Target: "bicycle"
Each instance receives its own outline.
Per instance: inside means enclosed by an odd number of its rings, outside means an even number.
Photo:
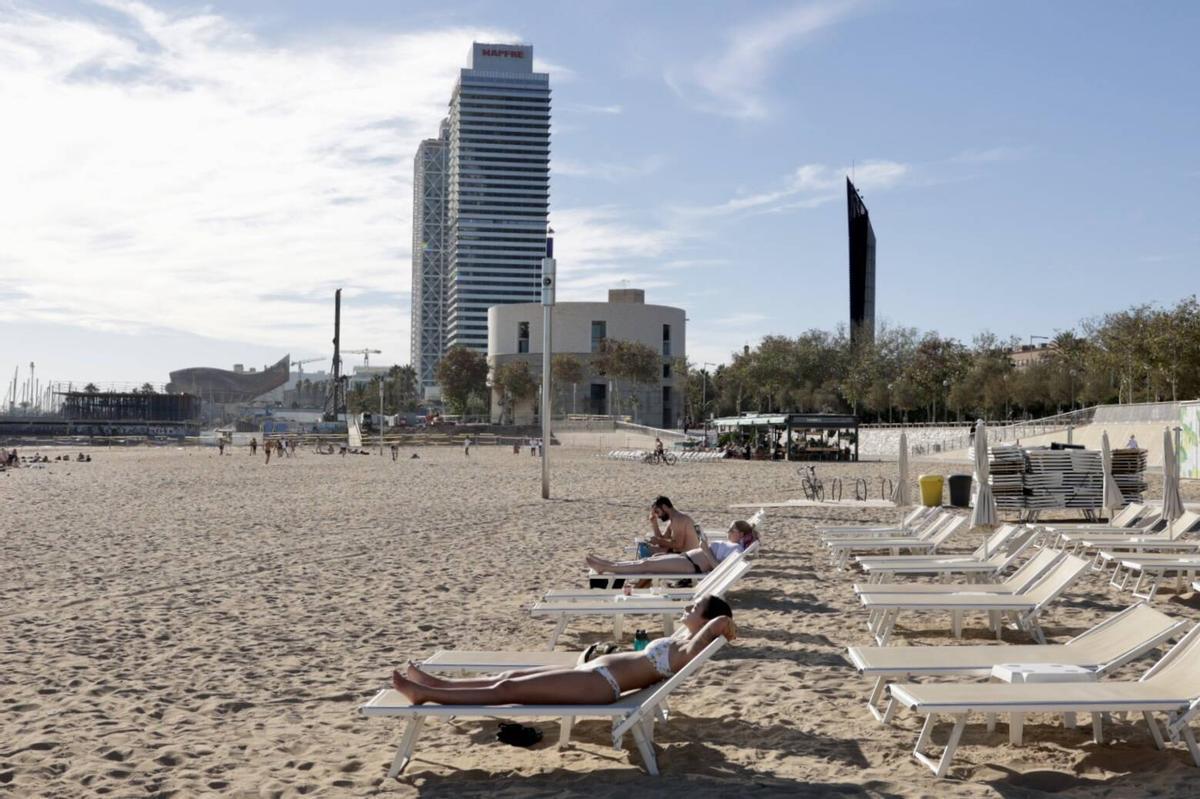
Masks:
[[[677,464],[677,456],[666,452],[661,453],[655,452],[651,452],[643,457],[643,462],[650,464],[660,464],[670,466]]]
[[[798,471],[802,479],[802,486],[807,500],[818,502],[825,502],[826,490],[826,482],[818,477],[814,465],[798,467]],[[831,478],[828,485],[830,501],[841,501],[843,495],[841,478]]]

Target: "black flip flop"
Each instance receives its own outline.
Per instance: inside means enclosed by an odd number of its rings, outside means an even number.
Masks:
[[[496,737],[499,741],[513,746],[524,747],[531,747],[542,740],[544,734],[538,729],[509,722],[502,722],[499,726],[499,730]]]

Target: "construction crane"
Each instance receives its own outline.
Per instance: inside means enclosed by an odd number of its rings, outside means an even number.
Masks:
[[[304,374],[303,369],[303,364],[324,360],[324,358],[307,358],[309,359],[295,360],[291,360],[291,365],[297,367],[300,379],[303,379]]]
[[[364,367],[369,367],[369,354],[381,354],[381,351],[377,349],[363,348],[365,349],[344,350],[344,352],[352,354],[361,354],[364,358]]]

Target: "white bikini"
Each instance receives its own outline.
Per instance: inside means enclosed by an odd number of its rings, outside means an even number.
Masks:
[[[661,678],[666,679],[674,674],[670,664],[670,647],[673,637],[662,637],[649,642],[642,651]],[[613,691],[613,702],[618,701],[622,693],[619,684],[613,676],[610,669],[602,664],[590,668],[608,682]]]

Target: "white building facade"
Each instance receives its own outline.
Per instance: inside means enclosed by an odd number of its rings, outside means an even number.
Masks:
[[[642,289],[610,290],[608,302],[559,302],[553,307],[552,352],[576,358],[583,368],[583,379],[576,385],[554,385],[555,416],[569,413],[631,416],[636,422],[654,427],[677,428],[682,422],[687,377],[678,366],[686,361],[686,313],[682,308],[646,304]],[[495,305],[487,311],[488,364],[493,377],[500,366],[519,359],[526,362],[536,382],[541,380],[543,315],[541,303]],[[630,385],[598,373],[592,362],[603,340],[636,341],[660,354],[660,368],[657,379],[650,384]],[[500,392],[492,390],[492,418],[522,424],[532,423],[539,413],[536,397],[510,407],[503,405]]]

